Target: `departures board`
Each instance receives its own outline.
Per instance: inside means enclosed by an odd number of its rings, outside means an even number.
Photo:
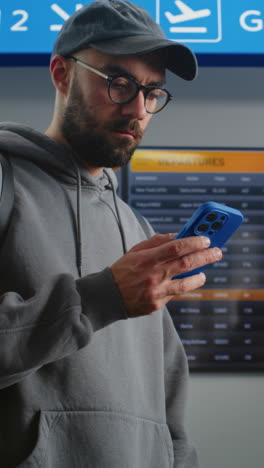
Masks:
[[[235,371],[264,370],[264,149],[203,149],[141,148],[136,151],[128,169],[123,175],[122,186],[122,197],[149,220],[157,233],[178,232],[199,205],[206,201],[213,201],[231,206],[240,210],[244,216],[244,221],[236,233],[223,248],[224,256],[222,261],[206,268],[207,281],[203,287],[195,291],[174,298],[168,305],[173,321],[185,348],[188,358],[190,370],[208,370]]]

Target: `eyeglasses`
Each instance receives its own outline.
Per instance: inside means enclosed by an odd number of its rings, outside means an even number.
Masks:
[[[108,95],[111,101],[116,104],[127,104],[137,97],[138,93],[142,90],[144,94],[145,104],[145,108],[148,113],[154,114],[162,110],[172,98],[172,95],[165,89],[154,87],[147,87],[138,83],[133,77],[126,77],[120,74],[112,76],[109,76],[94,68],[73,56],[72,56],[68,58],[85,68],[95,73],[108,81]]]

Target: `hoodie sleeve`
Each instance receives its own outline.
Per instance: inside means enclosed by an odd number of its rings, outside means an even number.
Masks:
[[[172,437],[174,453],[174,463],[173,468],[198,468],[198,463],[196,451],[188,439],[185,429],[185,411],[187,395],[189,375],[187,358],[184,350],[181,341],[175,337],[176,331],[168,311],[164,316],[164,340],[165,372],[166,407],[167,417],[167,423]]]
[[[75,281],[71,275],[59,275],[52,278],[37,291],[35,295],[24,301],[18,293],[8,292],[0,297],[0,388],[4,388],[18,382],[44,365],[58,360],[68,356],[87,345],[90,341],[94,332],[118,320],[128,318],[120,295],[114,283],[110,269],[106,268],[103,272],[89,275]]]

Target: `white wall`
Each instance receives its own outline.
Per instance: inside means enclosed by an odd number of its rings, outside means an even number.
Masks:
[[[144,145],[171,146],[181,146],[264,147],[264,68],[228,68],[202,68],[195,83],[187,83],[171,76],[168,77],[168,87],[175,96],[175,100],[166,111],[153,118],[151,125],[144,138]],[[264,388],[263,375],[227,374],[203,374],[191,374],[191,381],[188,414],[188,427],[199,453],[201,468],[264,468]],[[54,93],[47,68],[0,68],[0,121],[15,121],[30,125],[39,130],[44,131],[48,125],[52,114]]]

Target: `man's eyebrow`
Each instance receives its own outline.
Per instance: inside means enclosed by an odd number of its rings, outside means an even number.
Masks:
[[[123,67],[119,65],[114,65],[110,64],[103,67],[102,67],[101,71],[106,74],[113,75],[121,75],[128,78],[132,78],[138,81],[135,76],[130,73]],[[161,80],[153,81],[149,82],[146,86],[155,87],[162,87],[165,85],[165,81],[166,80],[162,79]]]

